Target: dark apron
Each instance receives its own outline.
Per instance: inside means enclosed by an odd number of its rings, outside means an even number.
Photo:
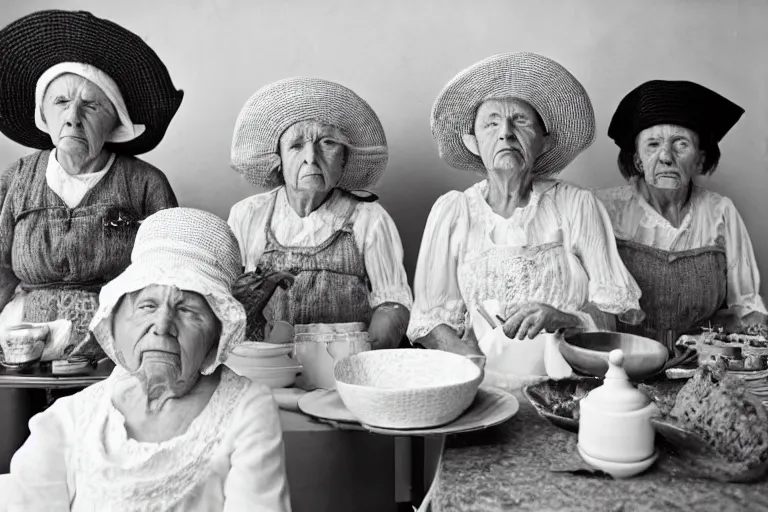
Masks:
[[[727,261],[724,247],[713,246],[678,252],[665,251],[631,241],[617,240],[618,251],[625,265],[641,289],[640,306],[647,316],[641,324],[634,326],[617,321],[617,331],[636,334],[654,339],[664,344],[671,350],[679,336],[690,329],[707,321],[724,305],[726,298],[727,278]]]
[[[48,322],[60,319],[71,320],[72,326],[69,343],[73,348],[70,354],[85,355],[94,359],[103,357],[104,353],[87,328],[98,307],[98,295],[102,286],[121,272],[130,264],[130,255],[138,227],[138,215],[132,209],[128,183],[124,175],[117,172],[113,162],[113,168],[97,185],[86,193],[79,207],[70,208],[48,186],[43,172],[32,178],[32,172],[27,173],[28,184],[19,211],[15,214],[14,241],[12,253],[14,271],[21,281],[20,286],[26,293],[23,316],[24,322]],[[59,280],[52,280],[50,276],[60,276]]]
[[[288,289],[278,288],[264,309],[264,316],[269,324],[279,320],[293,324],[362,322],[369,323],[372,311],[369,301],[370,287],[363,257],[356,244],[351,219],[355,211],[358,201],[350,195],[344,195],[349,203],[343,226],[322,243],[314,247],[287,247],[278,242],[271,227],[277,195],[272,201],[265,228],[266,240],[265,250],[259,263],[259,268],[266,272],[299,270],[295,280]]]

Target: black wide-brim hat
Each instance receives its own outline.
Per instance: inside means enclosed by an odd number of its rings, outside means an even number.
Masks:
[[[619,104],[610,122],[608,134],[621,149],[630,151],[634,150],[635,140],[640,132],[655,125],[666,124],[677,125],[693,130],[701,137],[709,136],[718,143],[736,123],[744,113],[744,109],[717,93],[694,82],[654,80],[642,84],[626,95]]]
[[[53,144],[49,135],[35,127],[35,90],[38,79],[49,67],[64,62],[75,62],[89,64],[109,75],[118,85],[133,123],[145,125],[146,129],[137,139],[120,143],[106,143],[105,147],[117,153],[135,155],[150,151],[160,143],[183,98],[183,91],[175,89],[167,69],[155,52],[137,35],[110,21],[98,18],[87,12],[47,10],[34,13],[19,19],[0,30],[0,131],[14,141],[25,146],[40,149],[52,149]]]

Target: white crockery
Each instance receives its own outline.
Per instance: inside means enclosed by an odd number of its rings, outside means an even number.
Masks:
[[[608,355],[609,367],[602,386],[596,388],[579,402],[580,413],[578,439],[579,451],[590,458],[587,462],[595,468],[594,460],[608,464],[627,464],[640,463],[653,457],[655,432],[650,418],[658,414],[658,408],[641,392],[630,383],[623,367],[625,354],[620,350],[614,350]],[[642,463],[635,468],[642,468]],[[609,472],[602,467],[597,468]]]
[[[252,382],[265,385],[270,388],[283,388],[291,386],[295,383],[297,375],[302,372],[301,366],[297,365],[284,367],[267,367],[231,366],[228,360],[225,364],[236,373],[241,376],[248,378]]]
[[[296,335],[296,341],[293,356],[304,368],[302,381],[299,385],[307,389],[335,389],[334,366],[335,362],[351,355],[371,350],[368,332],[340,332],[321,333],[300,333]]]
[[[436,350],[406,349],[390,349],[365,352],[348,357],[337,362],[334,369],[338,393],[348,410],[363,423],[380,428],[401,429],[429,428],[447,424],[459,417],[472,404],[482,377],[482,370],[471,360],[460,355]]]
[[[593,468],[604,472],[616,479],[625,479],[639,474],[643,472],[653,465],[659,455],[655,452],[648,458],[641,461],[628,463],[604,461],[593,457],[588,454],[579,446],[578,450],[580,455],[585,462]]]

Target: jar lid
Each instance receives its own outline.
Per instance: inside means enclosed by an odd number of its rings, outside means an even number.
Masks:
[[[648,397],[637,389],[631,384],[623,367],[625,356],[622,350],[617,349],[610,352],[608,358],[608,366],[603,385],[590,392],[583,400],[589,400],[590,405],[604,412],[630,412],[642,409],[648,405],[649,401]]]

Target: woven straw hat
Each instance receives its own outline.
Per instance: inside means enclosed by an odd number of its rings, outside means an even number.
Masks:
[[[535,108],[543,120],[552,141],[551,148],[536,160],[533,171],[538,178],[555,175],[562,170],[594,141],[595,133],[594,111],[588,95],[581,83],[561,65],[551,59],[537,54],[521,52],[500,54],[485,59],[460,72],[440,92],[432,108],[431,119],[432,134],[437,143],[440,156],[450,165],[457,168],[486,174],[486,169],[480,158],[469,151],[464,144],[462,135],[474,133],[474,122],[477,109],[485,99],[515,97],[526,101]]]
[[[180,289],[198,293],[204,297],[222,324],[222,330],[216,354],[212,352],[200,367],[203,374],[210,374],[220,363],[224,362],[232,347],[244,339],[246,319],[244,308],[231,294],[231,286],[241,273],[241,262],[238,244],[227,223],[211,213],[189,208],[172,208],[159,211],[145,219],[139,228],[131,256],[131,264],[125,271],[102,288],[99,298],[99,308],[90,326],[97,340],[110,358],[117,362],[111,323],[112,312],[122,296],[153,284],[174,286]]]
[[[112,22],[98,18],[87,12],[48,10],[34,13],[19,19],[0,30],[0,131],[19,144],[36,149],[51,149],[53,145],[49,135],[38,129],[35,123],[35,93],[37,81],[46,70],[61,62],[74,62],[92,65],[107,74],[118,86],[133,123],[145,125],[146,129],[140,136],[127,142],[107,143],[106,147],[117,153],[134,155],[144,153],[156,147],[162,139],[183,98],[183,92],[175,89],[165,66],[156,54],[139,36]]]
[[[388,156],[387,143],[383,128],[376,114],[366,102],[351,90],[334,82],[315,78],[296,77],[277,81],[260,89],[250,97],[242,109],[236,121],[231,150],[231,166],[257,187],[273,187],[283,184],[279,152],[279,139],[286,129],[300,121],[315,120],[335,126],[349,138],[350,144],[347,162],[337,187],[346,190],[363,190],[375,184],[386,167]]]

